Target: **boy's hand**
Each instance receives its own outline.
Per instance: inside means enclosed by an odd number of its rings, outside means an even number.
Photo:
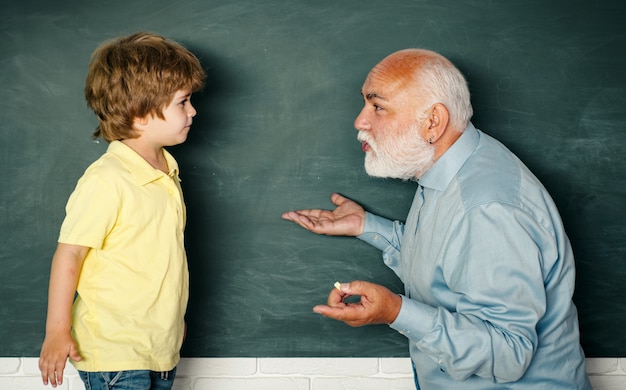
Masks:
[[[76,362],[82,359],[78,352],[75,342],[69,334],[63,333],[62,334],[46,335],[42,348],[39,361],[39,368],[41,372],[44,385],[52,384],[52,388],[62,384],[63,380],[63,373],[66,363],[68,357]]]
[[[70,335],[71,323],[71,310],[75,295],[78,278],[84,260],[90,248],[83,246],[59,243],[54,255],[52,262],[48,300],[48,310],[46,324],[46,334],[40,356],[39,365],[44,385],[50,384],[54,387],[63,383],[63,372],[68,356],[75,361],[81,361],[76,344]]]

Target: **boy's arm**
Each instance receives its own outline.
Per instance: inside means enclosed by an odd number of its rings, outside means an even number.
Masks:
[[[81,360],[75,343],[71,336],[71,310],[75,295],[77,283],[82,265],[89,248],[82,246],[59,243],[53,257],[50,278],[46,327],[46,335],[42,347],[39,364],[44,385],[50,384],[54,387],[63,383],[63,372],[68,356],[73,360],[77,361]]]

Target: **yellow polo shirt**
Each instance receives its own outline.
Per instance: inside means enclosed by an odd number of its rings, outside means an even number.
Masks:
[[[80,371],[115,371],[145,369],[162,372],[172,370],[179,361],[184,329],[184,317],[188,300],[188,269],[184,243],[186,212],[178,175],[178,164],[168,152],[164,151],[170,171],[169,175],[155,169],[133,150],[121,142],[115,141],[110,144],[106,152],[86,170],[69,199],[66,208],[66,216],[61,228],[59,242],[90,247],[80,274],[72,316],[73,334],[83,361],[71,363]]]

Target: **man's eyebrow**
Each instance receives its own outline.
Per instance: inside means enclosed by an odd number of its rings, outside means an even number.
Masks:
[[[361,90],[361,95],[365,97],[366,100],[378,99],[381,100],[386,101],[388,100],[379,94],[374,92],[370,93],[367,93],[365,96]]]

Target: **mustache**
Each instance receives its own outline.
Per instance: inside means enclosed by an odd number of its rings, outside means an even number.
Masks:
[[[364,142],[368,144],[373,147],[377,146],[376,145],[372,138],[368,133],[361,131],[359,131],[356,139],[362,143]]]

